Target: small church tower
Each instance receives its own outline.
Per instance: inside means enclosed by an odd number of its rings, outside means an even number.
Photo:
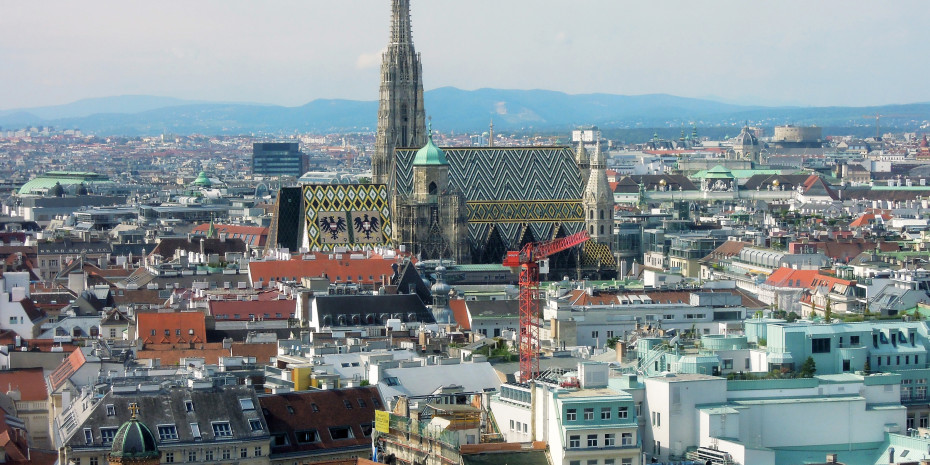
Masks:
[[[437,259],[441,257],[452,257],[457,263],[467,263],[471,261],[466,239],[467,227],[464,197],[449,185],[449,164],[444,153],[433,141],[430,129],[426,145],[417,152],[412,163],[413,184],[412,194],[408,197],[396,196],[393,203],[395,210],[395,223],[402,227],[395,228],[395,243],[406,246],[407,250],[419,255],[421,259]]]
[[[595,151],[591,160],[590,171],[582,198],[582,203],[585,213],[585,224],[592,241],[609,245],[613,236],[613,221],[614,199],[606,174],[606,160],[600,149],[600,144],[598,140],[595,144]],[[582,145],[579,150],[584,150]]]

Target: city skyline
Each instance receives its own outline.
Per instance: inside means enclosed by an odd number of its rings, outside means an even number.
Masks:
[[[821,106],[826,105],[873,105],[930,101],[930,90],[920,84],[930,65],[916,59],[918,44],[930,41],[930,30],[919,27],[930,19],[930,12],[918,2],[899,2],[879,8],[872,2],[776,2],[746,5],[735,2],[715,3],[710,7],[682,2],[640,3],[593,1],[577,5],[564,2],[432,2],[412,1],[413,37],[423,58],[425,89],[449,86],[463,88],[549,89],[573,94],[604,93],[632,95],[662,93],[744,104]],[[376,100],[379,65],[388,37],[389,2],[279,2],[268,5],[236,2],[133,4],[110,2],[44,4],[41,10],[29,3],[7,5],[0,26],[0,59],[6,64],[0,72],[0,110],[62,104],[86,98],[133,94],[157,95],[196,100],[249,102],[296,106],[320,98]]]

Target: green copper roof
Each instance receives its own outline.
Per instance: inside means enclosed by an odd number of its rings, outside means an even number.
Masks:
[[[713,168],[707,171],[700,178],[725,178],[732,179],[734,177],[731,171],[720,165],[718,165]],[[696,176],[695,175],[695,179],[700,177]]]
[[[25,183],[20,189],[18,194],[31,194],[37,191],[43,191],[54,187],[56,183],[65,186],[78,185],[82,183],[90,186],[100,183],[108,183],[111,181],[104,175],[88,172],[77,172],[51,171],[40,175]]]
[[[212,180],[211,182],[204,171],[201,171],[196,179],[191,183],[194,185],[208,187],[212,186]]]
[[[157,447],[155,436],[147,426],[139,421],[133,416],[130,420],[124,423],[119,429],[114,437],[110,455],[111,457],[139,459],[160,457],[160,453]]]
[[[448,165],[448,162],[443,151],[439,147],[435,145],[432,139],[431,128],[430,130],[428,140],[425,146],[418,150],[413,161],[413,165]]]

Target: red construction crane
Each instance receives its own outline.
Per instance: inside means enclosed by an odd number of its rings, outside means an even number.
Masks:
[[[535,321],[538,314],[538,305],[537,294],[539,286],[539,261],[559,252],[583,243],[590,238],[586,230],[572,235],[548,241],[528,243],[519,251],[509,251],[502,264],[515,270],[519,267],[519,304],[520,308],[518,341],[520,361],[520,382],[525,383],[539,374],[538,344],[539,344],[538,326]]]

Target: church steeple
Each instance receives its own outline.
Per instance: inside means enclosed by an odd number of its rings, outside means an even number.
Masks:
[[[582,205],[585,210],[586,224],[591,239],[597,242],[609,244],[613,231],[613,217],[614,199],[606,174],[606,160],[600,148],[600,141],[596,141],[594,154],[590,161],[590,172],[582,199]]]
[[[410,0],[392,0],[392,13],[390,39],[387,49],[382,56],[380,98],[375,148],[372,158],[372,182],[377,183],[391,183],[394,164],[394,149],[398,147],[422,147],[426,142],[426,130],[420,57],[415,51],[412,38],[409,6]]]

